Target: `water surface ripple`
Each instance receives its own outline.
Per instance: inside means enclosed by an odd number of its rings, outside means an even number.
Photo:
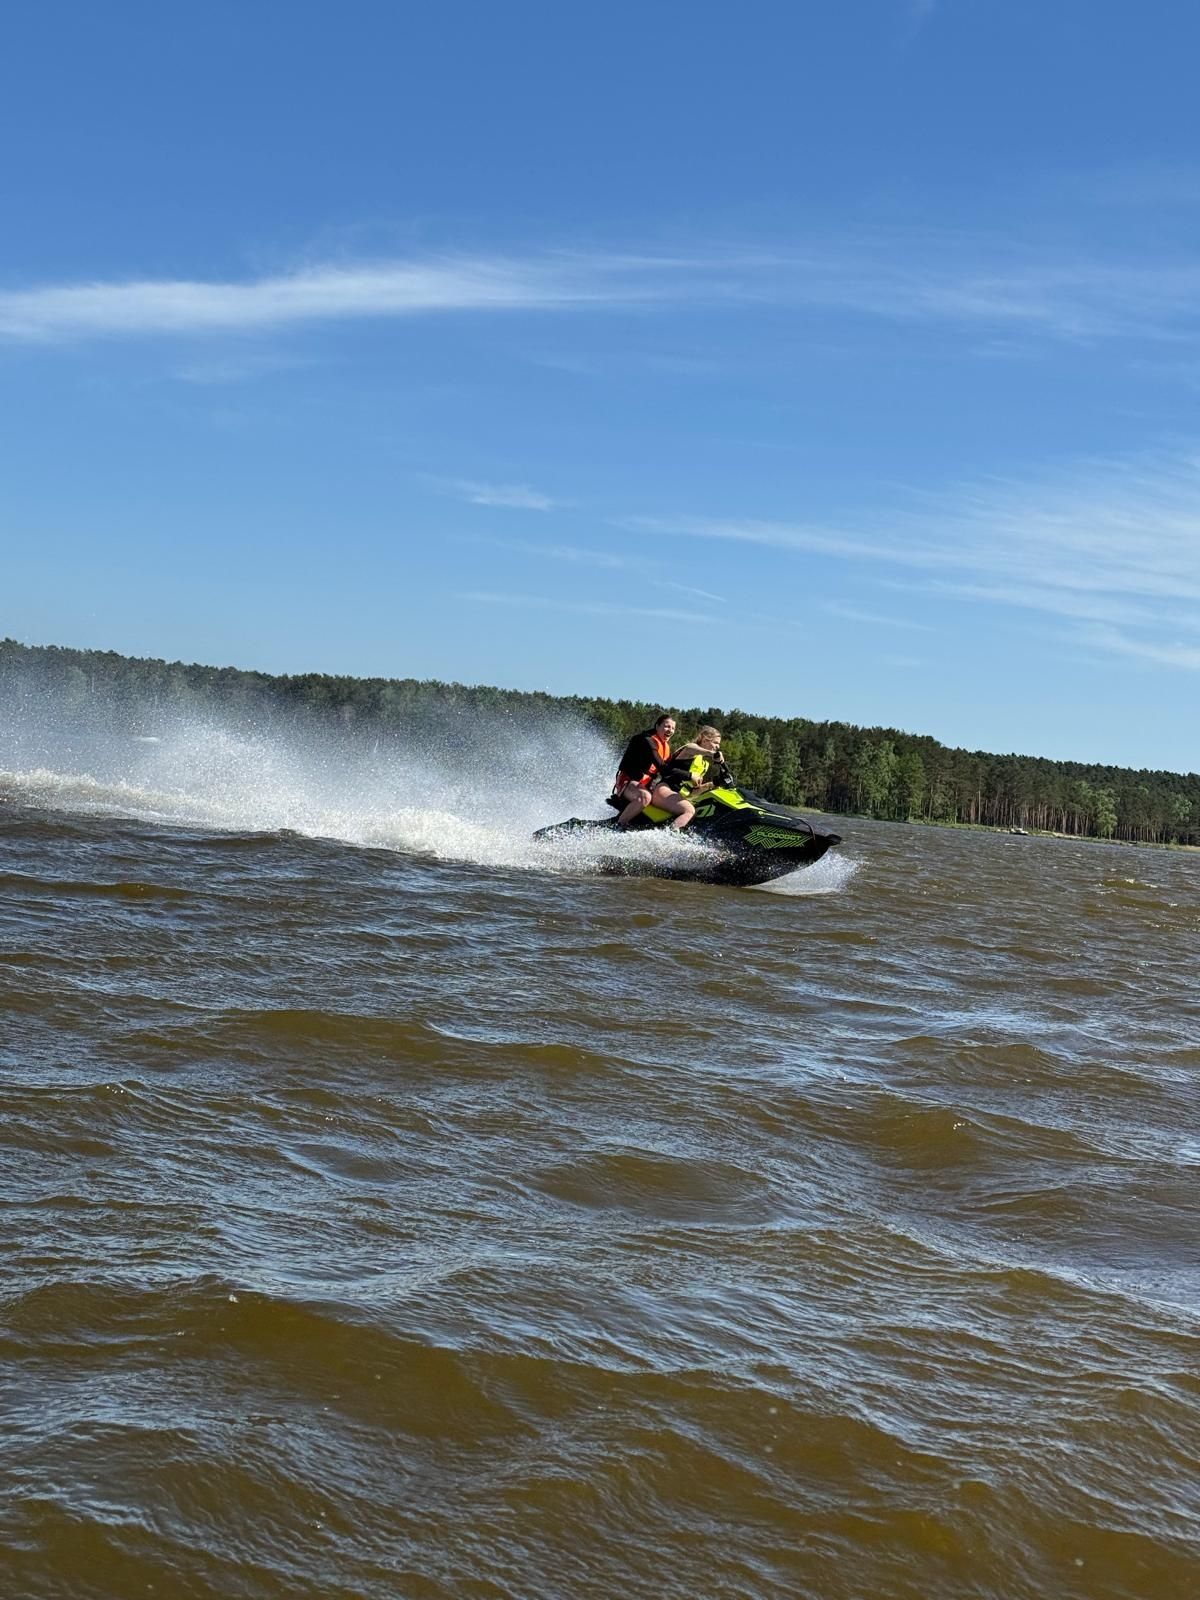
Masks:
[[[1180,1596],[1200,1592],[1200,1285],[1195,1196],[1200,1163],[1200,870],[1194,857],[1129,848],[848,822],[841,868],[752,893],[374,847],[276,830],[241,832],[11,803],[0,808],[0,1077],[3,1097],[0,1497],[0,1589],[15,1600],[129,1600],[149,1594],[222,1600],[813,1596],[813,1600]]]

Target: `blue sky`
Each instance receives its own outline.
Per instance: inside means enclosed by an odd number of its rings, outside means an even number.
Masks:
[[[860,0],[856,3],[458,4],[44,4],[9,9],[0,73],[0,172],[5,224],[0,269],[0,632],[20,639],[282,671],[433,677],[897,726],[970,747],[1195,770],[1200,648],[1200,125],[1195,112],[1200,9],[1182,0]]]

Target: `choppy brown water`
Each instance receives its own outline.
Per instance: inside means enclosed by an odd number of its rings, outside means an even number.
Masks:
[[[794,896],[476,863],[276,832],[227,832],[43,804],[29,789],[0,810],[0,1081],[3,1085],[0,1591],[25,1597],[371,1597],[908,1597],[1181,1596],[1200,1592],[1200,1275],[1194,1188],[1200,1167],[1200,864],[1178,854],[847,822],[846,866]]]

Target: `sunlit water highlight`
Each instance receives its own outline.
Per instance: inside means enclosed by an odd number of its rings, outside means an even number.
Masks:
[[[845,821],[846,847],[805,872],[753,893],[599,874],[585,839],[549,852],[530,844],[532,828],[567,814],[598,815],[612,752],[572,725],[482,736],[465,751],[322,747],[181,722],[140,740],[0,737],[0,1053],[4,1275],[0,1319],[0,1593],[24,1597],[596,1597],[1152,1597],[1200,1590],[1200,1258],[1197,1251],[1200,873],[1191,855]],[[626,841],[644,851],[698,849],[686,837]]]

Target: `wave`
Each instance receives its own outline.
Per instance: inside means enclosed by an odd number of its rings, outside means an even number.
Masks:
[[[0,872],[0,890],[14,890],[26,894],[42,893],[56,897],[63,896],[141,902],[149,901],[186,902],[197,897],[194,891],[169,885],[150,883],[137,880],[103,882],[92,880],[76,881],[23,874]]]

